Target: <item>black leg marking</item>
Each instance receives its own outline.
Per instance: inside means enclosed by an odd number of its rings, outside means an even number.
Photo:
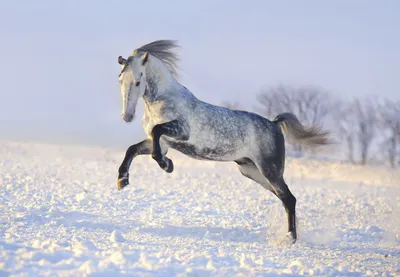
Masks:
[[[282,177],[278,182],[280,187],[285,187],[284,191],[286,191],[282,194],[277,195],[283,203],[284,206],[287,214],[288,222],[288,233],[292,236],[293,242],[293,243],[297,240],[296,221],[295,211],[296,205],[296,199],[291,192],[284,181]]]
[[[122,190],[125,186],[129,185],[129,170],[132,160],[138,155],[147,155],[151,154],[152,144],[150,139],[147,139],[137,144],[133,145],[131,145],[127,150],[124,158],[119,168],[118,183],[118,190]]]
[[[180,140],[189,140],[189,135],[188,128],[181,123],[181,122],[177,120],[172,121],[154,126],[152,131],[153,147],[152,158],[157,161],[160,167],[170,174],[173,170],[173,162],[162,153],[159,139],[163,135]]]
[[[284,177],[279,178],[273,182],[271,182],[271,186],[274,188],[276,196],[281,200],[285,208],[287,214],[288,230],[288,234],[293,243],[295,243],[297,239],[296,220],[296,199],[289,189],[283,178]]]
[[[295,243],[297,239],[296,222],[296,211],[295,213],[296,205],[296,199],[293,195],[289,189],[282,176],[282,171],[280,167],[282,167],[282,163],[274,160],[268,160],[260,162],[256,166],[269,182],[274,193],[282,202],[285,208],[287,214],[288,226],[288,234],[293,243]]]

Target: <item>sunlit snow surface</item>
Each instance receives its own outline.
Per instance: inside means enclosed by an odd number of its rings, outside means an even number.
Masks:
[[[286,233],[287,221],[283,206],[275,196],[241,175],[233,163],[199,162],[173,152],[168,153],[175,163],[175,171],[171,174],[166,173],[148,156],[140,156],[133,161],[130,173],[131,185],[121,191],[117,190],[116,180],[118,167],[125,152],[105,148],[51,145],[0,141],[0,276],[274,276],[278,275],[289,276],[305,275],[322,276],[400,276],[400,173],[381,167],[359,167],[337,162],[294,158],[287,158],[285,178],[297,200],[299,240],[292,246],[278,244]]]

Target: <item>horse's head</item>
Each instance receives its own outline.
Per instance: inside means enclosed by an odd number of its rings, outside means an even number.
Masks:
[[[131,122],[134,118],[136,110],[136,106],[139,98],[143,96],[145,91],[145,66],[148,59],[148,52],[143,53],[145,54],[139,55],[135,55],[131,56],[127,59],[125,59],[120,56],[118,58],[118,62],[122,67],[121,73],[119,75],[119,80],[121,88],[122,100],[123,104],[122,109],[122,118],[127,122]]]

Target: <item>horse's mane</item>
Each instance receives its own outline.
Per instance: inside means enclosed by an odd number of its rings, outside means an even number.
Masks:
[[[147,52],[152,55],[163,61],[174,77],[178,77],[178,69],[177,62],[179,61],[179,57],[177,53],[172,50],[172,49],[180,47],[175,40],[157,40],[142,46],[138,48],[133,51],[133,56]]]

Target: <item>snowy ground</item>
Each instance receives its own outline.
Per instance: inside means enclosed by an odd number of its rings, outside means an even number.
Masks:
[[[0,276],[274,276],[278,275],[289,276],[305,275],[326,276],[400,276],[400,173],[383,168],[357,167],[334,162],[287,158],[286,180],[298,201],[299,240],[292,247],[278,244],[286,232],[286,217],[282,205],[271,193],[241,175],[233,163],[198,162],[170,151],[169,157],[174,160],[175,172],[167,174],[149,157],[139,157],[133,162],[131,170],[131,185],[118,192],[116,184],[117,169],[125,152],[101,148],[16,143],[0,141]]]

